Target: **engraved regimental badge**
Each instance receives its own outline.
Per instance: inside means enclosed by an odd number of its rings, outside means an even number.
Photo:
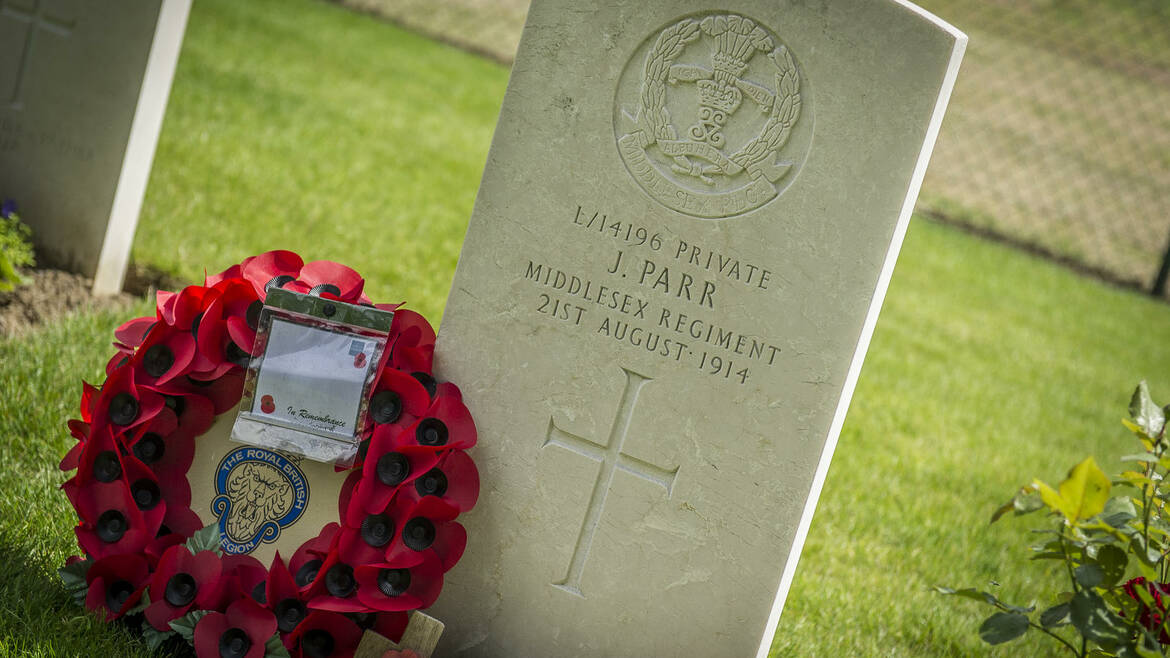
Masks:
[[[627,64],[619,82],[615,106],[615,130],[619,153],[632,177],[653,199],[681,213],[700,218],[725,218],[749,212],[776,198],[794,178],[812,140],[807,86],[790,51],[773,32],[751,18],[729,13],[713,13],[680,19],[646,40]]]
[[[215,486],[217,495],[212,502],[212,511],[218,518],[224,552],[228,554],[250,554],[262,542],[271,543],[278,539],[282,529],[295,523],[302,515],[308,502],[309,490],[307,479],[296,463],[284,454],[254,447],[245,447],[234,450],[224,457],[215,473]]]

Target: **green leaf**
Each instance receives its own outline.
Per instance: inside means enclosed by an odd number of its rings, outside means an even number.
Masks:
[[[1132,419],[1145,435],[1151,438],[1158,436],[1161,432],[1165,423],[1165,415],[1162,409],[1154,402],[1150,396],[1147,383],[1143,379],[1134,392],[1129,405],[1129,411]]]
[[[291,658],[281,639],[279,633],[275,633],[272,637],[269,638],[265,645],[265,658]]]
[[[1065,480],[1060,483],[1058,493],[1042,482],[1035,483],[1045,504],[1053,509],[1061,512],[1070,522],[1075,523],[1100,514],[1109,498],[1111,483],[1090,456],[1072,468]]]
[[[213,551],[218,555],[222,555],[221,538],[218,522],[210,525],[194,533],[193,535],[186,543],[187,548],[194,554],[203,551]]]
[[[169,638],[176,635],[175,631],[160,631],[154,628],[151,624],[144,622],[142,625],[142,633],[147,646],[150,651],[155,651]]]
[[[1157,547],[1147,545],[1145,540],[1141,534],[1134,534],[1130,541],[1132,552],[1138,557],[1140,562],[1152,567],[1157,565],[1161,559],[1161,554]]]
[[[1084,589],[1074,595],[1070,603],[1070,620],[1073,625],[1083,636],[1107,649],[1112,649],[1122,643],[1127,638],[1128,628],[1122,619],[1110,611],[1100,596],[1091,589]]]
[[[1026,632],[1029,626],[1028,618],[1022,614],[1003,612],[997,612],[985,620],[979,630],[980,637],[988,644],[995,645],[1010,641],[1018,638]]]
[[[1062,625],[1067,624],[1070,610],[1070,605],[1066,602],[1051,607],[1042,612],[1040,616],[1040,623],[1045,628],[1051,628]]]
[[[953,595],[983,602],[994,606],[998,601],[993,595],[973,588],[954,589],[946,586],[934,586],[936,592],[946,595]]]
[[[66,590],[71,596],[76,604],[84,605],[88,590],[87,573],[92,564],[92,560],[84,560],[61,567],[58,571],[60,577]]]
[[[142,613],[150,604],[149,592],[143,591],[142,595],[138,603],[133,607],[127,610],[125,614],[127,616]],[[145,623],[144,623],[144,625],[150,625]]]
[[[1093,563],[1087,563],[1079,566],[1074,570],[1074,576],[1077,582],[1084,587],[1091,588],[1098,586],[1104,581],[1104,573],[1101,567]]]
[[[1105,545],[1098,550],[1097,561],[1103,572],[1102,586],[1111,587],[1120,581],[1125,573],[1128,557],[1126,551],[1116,545]]]
[[[1109,525],[1115,528],[1120,528],[1133,519],[1137,518],[1137,511],[1132,501],[1127,497],[1121,497],[1111,498],[1106,504],[1103,512],[1102,520]]]
[[[189,642],[193,644],[193,636],[195,627],[200,620],[211,611],[205,610],[195,610],[180,618],[171,621],[169,625],[172,629]]]
[[[1021,488],[1011,499],[994,512],[990,522],[994,523],[1009,511],[1013,512],[1015,516],[1019,516],[1033,512],[1043,508],[1044,504],[1043,500],[1037,495],[1037,490],[1032,484]]]

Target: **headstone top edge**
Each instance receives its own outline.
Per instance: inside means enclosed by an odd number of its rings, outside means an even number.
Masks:
[[[908,0],[891,0],[896,4],[915,14],[935,26],[939,29],[951,35],[956,40],[956,47],[965,46],[969,39],[967,34],[950,23],[922,7]]]

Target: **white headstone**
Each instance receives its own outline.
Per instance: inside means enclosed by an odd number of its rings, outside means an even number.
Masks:
[[[902,0],[738,0],[727,9],[696,1],[535,0],[530,11],[441,328],[435,373],[459,383],[479,429],[480,503],[466,519],[470,543],[431,614],[448,623],[440,649],[446,656],[766,655],[965,48],[964,34]]]
[[[190,6],[192,0],[158,0],[112,3],[77,0],[1,0],[0,5],[0,192],[19,201],[22,217],[33,229],[36,244],[46,263],[93,276],[95,294],[114,293],[121,288]]]

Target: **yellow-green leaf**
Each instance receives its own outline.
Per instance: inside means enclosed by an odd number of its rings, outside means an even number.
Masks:
[[[1065,515],[1072,522],[1084,520],[1100,514],[1109,498],[1111,486],[1110,480],[1098,466],[1093,458],[1089,457],[1077,465],[1069,472],[1068,476],[1059,486],[1059,496],[1064,504]]]
[[[1037,480],[1033,483],[1032,487],[1039,492],[1041,499],[1050,509],[1063,515],[1069,517],[1070,511],[1060,494],[1050,486],[1043,482]]]

